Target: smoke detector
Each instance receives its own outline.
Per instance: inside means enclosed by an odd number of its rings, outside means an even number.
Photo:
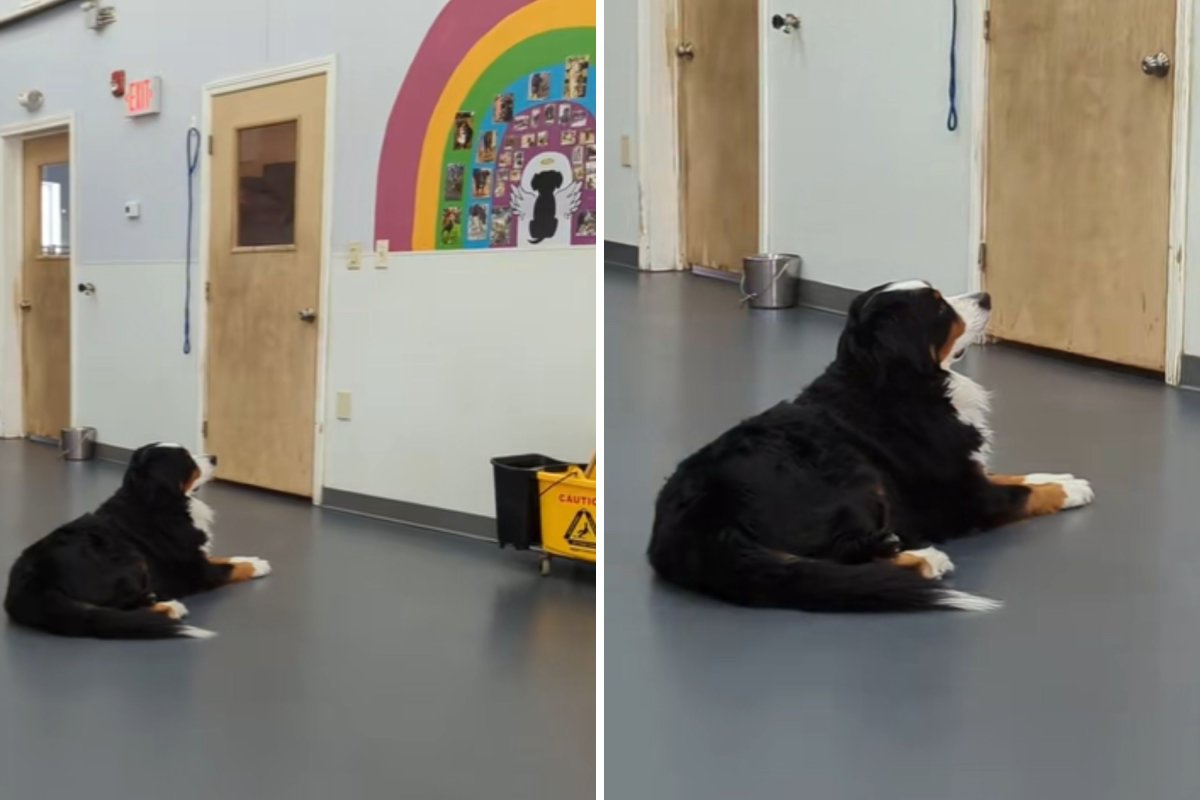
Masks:
[[[99,31],[116,21],[115,7],[109,6],[102,6],[93,0],[82,3],[81,8],[85,14],[85,26],[90,29]]]
[[[44,95],[40,90],[32,89],[21,93],[17,97],[17,101],[22,107],[31,112],[40,109],[44,101]]]

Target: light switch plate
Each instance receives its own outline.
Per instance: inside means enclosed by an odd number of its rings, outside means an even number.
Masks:
[[[356,270],[361,268],[362,262],[362,247],[360,243],[354,242],[349,245],[349,252],[347,262],[347,268],[351,270]]]
[[[630,135],[622,135],[620,138],[620,164],[625,167],[632,167],[632,144]]]
[[[340,420],[350,420],[351,416],[351,393],[347,392],[338,392],[336,398],[336,417]]]
[[[386,269],[390,247],[390,240],[386,239],[381,239],[376,241],[376,269]]]
[[[130,201],[125,203],[124,208],[124,213],[127,219],[136,219],[140,218],[140,202],[136,201]]]

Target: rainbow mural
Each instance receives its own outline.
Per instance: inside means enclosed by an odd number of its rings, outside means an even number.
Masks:
[[[596,244],[596,110],[597,76],[595,3],[588,0],[449,0],[423,41],[399,91],[385,131],[377,179],[375,239],[389,239],[392,250],[481,249]]]

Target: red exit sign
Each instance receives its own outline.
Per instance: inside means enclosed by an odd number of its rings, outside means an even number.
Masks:
[[[125,96],[127,117],[135,117],[160,113],[161,107],[161,80],[158,76],[145,79],[130,81],[127,86]]]

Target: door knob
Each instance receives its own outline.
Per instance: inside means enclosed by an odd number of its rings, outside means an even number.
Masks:
[[[800,28],[800,19],[794,14],[788,14],[784,15],[776,14],[772,17],[772,24],[773,28],[780,31],[785,34],[789,34]]]
[[[299,310],[298,315],[300,320],[307,323],[311,323],[315,321],[317,317],[317,312],[312,307]]]
[[[678,44],[675,50],[677,57],[682,60],[690,61],[694,59],[695,53],[693,43],[684,41]]]
[[[19,304],[20,310],[25,311],[32,309],[32,303],[27,300],[22,300]]]
[[[1170,57],[1165,53],[1161,51],[1157,53],[1143,58],[1141,62],[1141,68],[1144,73],[1151,76],[1160,78],[1164,77],[1169,73],[1171,65]]]

